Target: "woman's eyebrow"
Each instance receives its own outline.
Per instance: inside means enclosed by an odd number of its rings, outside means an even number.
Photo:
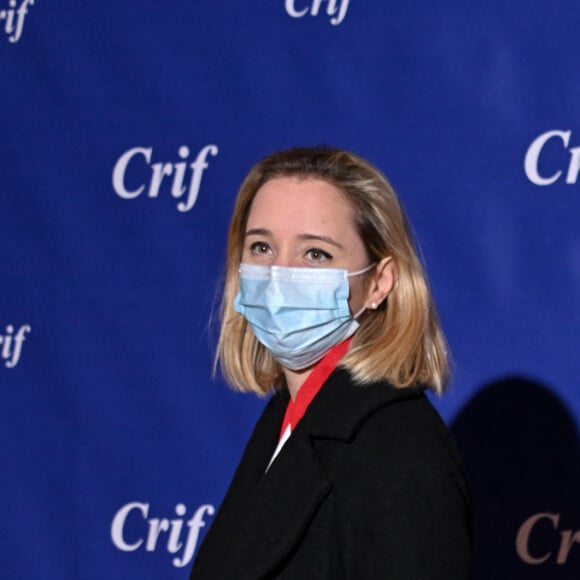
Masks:
[[[254,235],[256,235],[268,237],[272,237],[272,233],[271,231],[264,228],[253,228],[255,229],[248,230],[245,232],[245,236]]]
[[[339,242],[328,236],[304,233],[297,236],[299,240],[308,241],[322,241],[340,249],[345,249]],[[245,232],[245,236],[256,235],[266,237],[274,237],[271,231],[265,228],[253,228]]]
[[[302,234],[298,236],[299,239],[308,241],[313,240],[323,241],[340,249],[344,249],[342,245],[338,242],[332,238],[328,236],[311,234]]]

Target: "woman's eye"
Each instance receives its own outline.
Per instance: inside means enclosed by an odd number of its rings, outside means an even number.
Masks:
[[[270,250],[270,249],[269,245],[263,242],[255,242],[251,244],[250,249],[252,253],[252,254],[256,255],[267,254]]]
[[[306,255],[309,260],[317,262],[320,262],[332,259],[332,256],[328,253],[318,248],[312,248],[306,252]]]

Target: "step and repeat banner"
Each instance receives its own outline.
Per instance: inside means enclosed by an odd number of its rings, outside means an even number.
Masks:
[[[475,579],[580,579],[580,3],[576,0],[406,2],[401,0],[205,0],[82,2],[67,0],[0,0],[0,576],[9,580],[184,579],[225,492],[250,431],[265,402],[249,395],[234,394],[212,370],[227,226],[238,186],[252,164],[272,151],[296,145],[328,144],[349,149],[369,159],[389,176],[409,212],[453,354],[455,375],[449,393],[435,403],[457,438],[470,481],[474,501]]]

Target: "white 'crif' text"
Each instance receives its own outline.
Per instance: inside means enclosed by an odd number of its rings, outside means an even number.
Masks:
[[[171,194],[175,198],[186,198],[177,204],[177,209],[181,212],[187,212],[193,207],[198,197],[203,173],[208,167],[208,155],[216,156],[218,152],[218,147],[214,145],[207,145],[199,151],[195,160],[188,164],[186,160],[190,155],[190,149],[184,145],[179,148],[178,155],[182,161],[176,163],[166,162],[151,163],[153,151],[151,147],[135,147],[122,154],[115,164],[112,176],[113,189],[122,199],[133,199],[139,197],[147,188],[147,198],[158,198],[162,186],[166,181],[171,181]],[[139,184],[131,189],[127,182],[127,174],[129,170],[146,176],[146,184],[141,181],[143,177],[138,178]],[[188,188],[184,183],[188,171],[191,171]],[[167,180],[164,178],[173,176],[171,180]]]
[[[180,503],[175,506],[175,515],[179,517],[166,518],[150,517],[150,503],[130,502],[121,507],[114,515],[111,526],[111,539],[116,548],[125,552],[132,552],[143,548],[149,552],[156,552],[162,545],[169,554],[176,554],[181,551],[181,557],[175,557],[172,561],[173,565],[180,568],[186,566],[192,559],[199,540],[200,530],[206,525],[205,516],[211,516],[215,513],[215,509],[212,505],[206,504],[199,507],[186,522],[184,517],[187,512],[186,506]],[[185,526],[189,530],[183,534]],[[131,534],[126,530],[131,527]]]
[[[553,184],[558,181],[563,174],[563,170],[567,168],[565,180],[565,184],[576,184],[580,171],[580,146],[570,147],[570,142],[572,131],[552,130],[544,133],[535,138],[527,150],[524,162],[524,167],[526,175],[533,184],[540,186],[548,186]],[[540,163],[544,149],[549,147],[556,148],[559,152],[568,152],[569,160],[561,159],[559,167],[553,168],[550,174],[540,172]]]
[[[25,341],[26,335],[31,331],[31,327],[26,324],[22,325],[15,333],[15,327],[10,324],[6,326],[6,330],[4,335],[0,335],[0,354],[7,368],[14,368],[18,363],[22,354],[23,342]]]
[[[349,0],[285,0],[285,7],[287,14],[293,18],[301,18],[307,15],[314,16],[318,16],[321,10],[324,3],[326,7],[325,12],[330,19],[330,23],[335,26],[339,25],[344,21],[348,8]]]
[[[14,43],[18,42],[22,36],[26,16],[29,11],[29,7],[34,5],[34,0],[21,0],[19,4],[17,0],[9,0],[7,9],[0,10],[0,26],[3,26],[4,31],[8,38],[9,42]]]

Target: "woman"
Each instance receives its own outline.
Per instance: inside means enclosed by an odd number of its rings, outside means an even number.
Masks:
[[[441,393],[448,377],[447,351],[425,276],[412,241],[410,229],[396,195],[384,176],[367,162],[349,152],[327,148],[300,148],[277,153],[256,164],[241,186],[229,232],[226,282],[222,308],[222,323],[217,358],[225,377],[237,390],[273,395],[254,431],[227,494],[194,563],[190,580],[327,579],[454,580],[468,578],[470,552],[468,495],[455,448],[444,425],[423,392],[428,389]]]

